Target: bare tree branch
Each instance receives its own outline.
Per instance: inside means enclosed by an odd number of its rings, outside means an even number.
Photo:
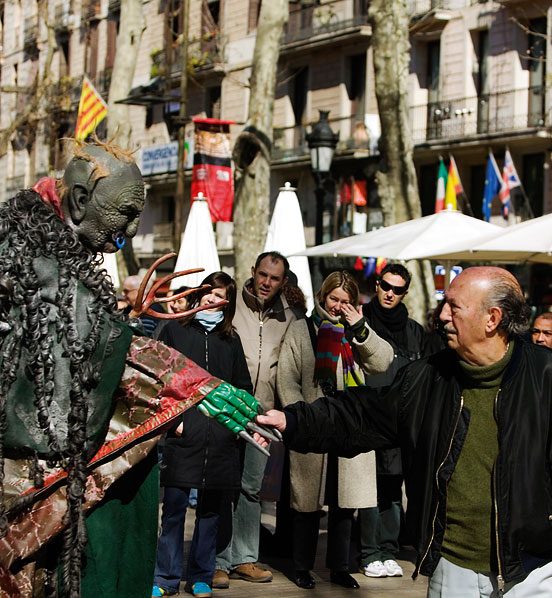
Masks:
[[[7,128],[3,129],[0,135],[0,158],[7,154],[8,144],[16,131],[25,125],[35,125],[41,118],[34,115],[40,112],[42,101],[49,87],[50,83],[51,66],[57,45],[54,29],[48,18],[48,4],[47,0],[38,0],[38,11],[46,26],[47,30],[47,50],[42,73],[37,72],[32,85],[26,88],[18,88],[18,86],[14,86],[14,90],[9,93],[25,93],[29,96],[29,100],[25,105],[24,109],[15,116]]]

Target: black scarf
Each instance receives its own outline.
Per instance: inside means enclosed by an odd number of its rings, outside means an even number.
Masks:
[[[407,341],[406,327],[408,320],[408,311],[402,302],[393,308],[389,309],[382,307],[376,296],[371,302],[363,306],[363,313],[367,318],[372,329],[381,337],[390,342],[396,347],[407,348],[408,340]]]

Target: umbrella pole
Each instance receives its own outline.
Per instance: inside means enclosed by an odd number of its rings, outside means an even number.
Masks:
[[[449,288],[451,280],[452,264],[453,263],[449,260],[445,260],[444,262],[445,272],[445,291]]]

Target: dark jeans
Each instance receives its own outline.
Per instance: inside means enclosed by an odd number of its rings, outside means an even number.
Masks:
[[[358,514],[358,519],[360,531],[359,537],[360,559],[362,568],[373,561],[384,561],[390,559],[396,559],[399,549],[400,516],[401,512],[402,490],[402,475],[377,475],[378,507],[359,509]]]
[[[328,535],[326,559],[326,567],[333,571],[348,571],[351,532],[354,518],[354,509],[344,509],[330,505],[328,516]],[[303,513],[294,511],[293,546],[293,559],[295,570],[312,570],[314,566],[318,537],[320,517],[320,511]]]
[[[217,490],[199,490],[194,531],[187,566],[187,581],[190,586],[199,581],[211,585],[215,567],[215,559],[217,551],[217,533],[221,516],[224,521],[231,519],[232,501],[232,492]],[[158,542],[156,567],[154,577],[154,584],[167,591],[178,592],[183,570],[183,541],[186,512],[189,502],[189,489],[165,487],[164,492],[162,519],[162,531]],[[228,542],[228,537],[221,543]]]

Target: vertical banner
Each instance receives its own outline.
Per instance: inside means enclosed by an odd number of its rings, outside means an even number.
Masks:
[[[197,197],[200,191],[207,198],[212,221],[231,221],[233,201],[233,180],[231,162],[231,150],[229,126],[235,122],[209,118],[194,118],[195,131],[194,140],[194,157],[192,173],[191,194],[192,198]]]

